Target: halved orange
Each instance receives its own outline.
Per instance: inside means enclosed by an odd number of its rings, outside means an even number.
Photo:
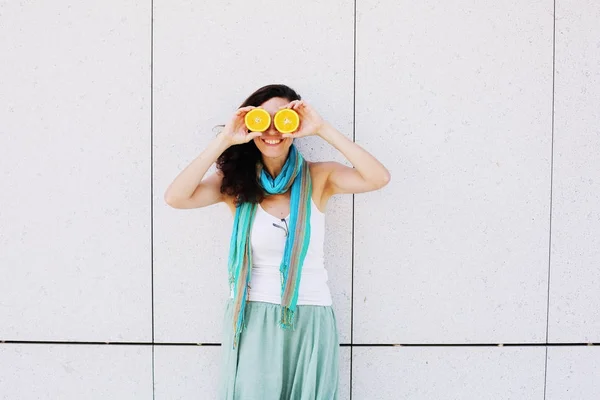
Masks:
[[[269,127],[271,123],[271,117],[269,113],[265,110],[260,108],[255,108],[250,111],[246,114],[244,118],[246,126],[250,131],[255,132],[262,132],[266,131]]]
[[[279,132],[284,133],[291,133],[297,130],[299,126],[300,122],[300,118],[298,114],[292,109],[282,109],[275,114],[274,119],[274,123],[275,127]]]

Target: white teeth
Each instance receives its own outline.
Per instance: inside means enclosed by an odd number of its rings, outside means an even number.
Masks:
[[[268,144],[277,144],[281,142],[281,140],[263,140]]]

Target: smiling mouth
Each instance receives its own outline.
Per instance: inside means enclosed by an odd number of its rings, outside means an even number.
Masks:
[[[261,139],[263,142],[269,145],[277,145],[283,141],[283,139]]]

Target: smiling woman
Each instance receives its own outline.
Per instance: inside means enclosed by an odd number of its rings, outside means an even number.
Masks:
[[[220,399],[338,399],[339,339],[324,260],[325,220],[326,205],[331,196],[341,193],[358,193],[380,189],[389,182],[390,176],[386,168],[369,153],[337,131],[292,89],[284,85],[269,85],[258,90],[246,99],[220,133],[199,156],[176,177],[165,193],[165,201],[174,208],[190,208],[203,207],[222,202],[228,205],[234,217],[228,263],[230,298],[225,307],[220,395]],[[295,139],[311,135],[319,136],[340,151],[355,167],[350,168],[336,162],[310,162],[305,160],[294,144]],[[290,110],[289,115],[298,115],[299,125],[295,131],[283,133],[274,127],[275,115],[281,110]],[[249,131],[245,122],[247,114],[257,109],[270,124],[259,132]],[[218,171],[208,177],[204,176],[215,161]]]
[[[293,142],[292,138],[283,139],[282,134],[275,129],[273,121],[276,113],[280,108],[295,100],[301,100],[300,96],[292,89],[284,85],[269,85],[258,90],[246,99],[240,106],[240,110],[245,110],[244,114],[251,112],[256,107],[265,110],[270,116],[271,122],[265,131],[252,133],[254,136],[252,141],[229,147],[217,160],[217,167],[223,174],[222,191],[226,194],[233,197],[240,203],[254,199],[260,202],[264,196],[264,192],[255,180],[252,173],[256,171],[256,165],[261,162],[263,154],[282,167],[289,148]],[[277,171],[269,171],[273,177]],[[246,128],[245,124],[242,129]]]

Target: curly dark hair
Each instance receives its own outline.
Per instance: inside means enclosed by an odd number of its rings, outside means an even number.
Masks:
[[[259,203],[263,200],[265,194],[258,181],[256,171],[257,164],[262,162],[261,155],[253,140],[248,143],[232,146],[223,152],[217,160],[217,167],[223,174],[222,184],[220,189],[221,193],[234,197],[236,205],[246,202]],[[272,98],[277,97],[285,98],[289,101],[301,100],[300,95],[290,87],[280,84],[273,84],[262,87],[250,95],[239,107],[253,106],[257,107]]]

